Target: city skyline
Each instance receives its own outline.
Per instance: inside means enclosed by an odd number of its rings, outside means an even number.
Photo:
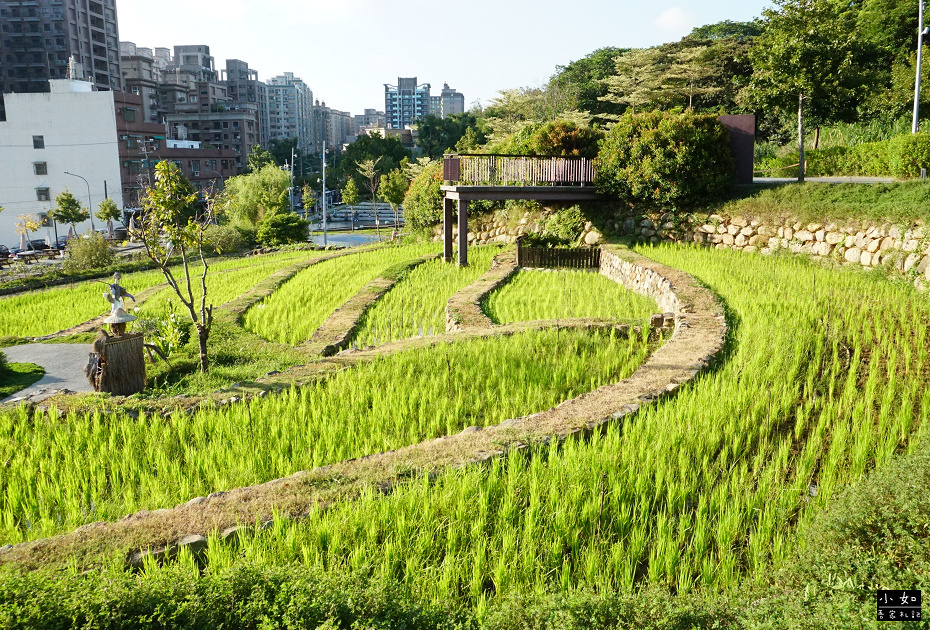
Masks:
[[[405,0],[402,12],[396,10],[398,3],[369,0],[342,0],[338,3],[315,0],[229,0],[196,4],[165,0],[153,12],[152,5],[134,0],[118,0],[120,39],[144,47],[207,44],[220,66],[228,59],[245,59],[263,81],[287,71],[301,77],[322,103],[355,114],[369,108],[384,109],[383,85],[399,77],[416,77],[435,86],[447,83],[465,95],[467,109],[478,100],[485,106],[502,90],[542,85],[561,66],[604,46],[641,47],[677,40],[697,26],[724,20],[745,21],[759,16],[770,1],[679,2],[647,6],[629,1],[581,0],[567,10],[564,4],[548,0],[511,2],[504,6],[484,0],[474,0],[466,11],[439,13],[438,5],[420,0]]]

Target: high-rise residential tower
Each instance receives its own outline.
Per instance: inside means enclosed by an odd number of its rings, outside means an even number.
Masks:
[[[49,79],[73,78],[89,81],[99,90],[122,90],[116,0],[4,0],[0,5],[0,93],[49,92]],[[0,104],[0,118],[6,115]]]
[[[421,118],[431,113],[430,83],[418,85],[416,77],[408,78],[399,77],[396,85],[384,84],[385,92],[385,116],[387,128],[402,129],[411,125]]]

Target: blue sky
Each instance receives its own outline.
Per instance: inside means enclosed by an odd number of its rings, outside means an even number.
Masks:
[[[398,76],[416,76],[421,83],[430,82],[436,95],[445,81],[465,95],[467,106],[478,100],[486,104],[502,89],[537,86],[546,82],[559,64],[565,64],[604,46],[645,47],[679,39],[694,27],[724,20],[744,21],[757,17],[772,3],[761,0],[742,0],[645,2],[632,0],[473,0],[465,2],[407,0],[118,0],[120,39],[151,48],[184,44],[208,44],[220,69],[228,57],[246,60],[262,80],[291,70],[312,88],[315,97],[335,108],[359,114],[364,108],[383,109],[383,83],[395,83]]]

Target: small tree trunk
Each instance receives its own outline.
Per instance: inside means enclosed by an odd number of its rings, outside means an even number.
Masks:
[[[820,127],[818,126],[819,127],[815,127],[815,133],[814,144],[813,149],[815,150],[819,149]]]
[[[804,136],[803,113],[803,94],[799,94],[798,121],[798,137],[799,159],[798,182],[803,183],[805,179],[805,172],[806,168],[804,150]]]
[[[198,326],[198,338],[200,358],[200,367],[202,373],[206,373],[209,368],[209,361],[207,347],[207,342],[210,330],[202,326]]]

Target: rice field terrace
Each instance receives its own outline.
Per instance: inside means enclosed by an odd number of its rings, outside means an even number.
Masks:
[[[672,397],[644,408],[625,425],[612,425],[603,436],[540,447],[528,456],[517,452],[493,465],[446,472],[436,481],[418,477],[386,497],[372,492],[354,502],[318,511],[298,523],[280,521],[270,530],[248,539],[236,550],[212,545],[206,563],[220,571],[242,563],[263,567],[297,563],[332,572],[403,581],[422,602],[438,605],[452,597],[482,612],[495,597],[581,588],[628,592],[643,581],[686,592],[697,587],[729,588],[790,557],[796,533],[828,505],[839,489],[925,440],[930,403],[927,326],[930,321],[930,303],[908,286],[895,284],[878,275],[826,269],[798,258],[749,256],[736,252],[667,246],[642,249],[643,254],[694,274],[725,299],[732,333],[725,362]]]
[[[0,620],[55,618],[106,626],[104,611],[131,601],[160,618],[221,627],[251,615],[248,627],[350,627],[355,620],[367,627],[800,627],[800,621],[769,603],[796,596],[796,614],[833,597],[847,597],[846,618],[831,627],[873,627],[874,586],[830,586],[825,594],[775,583],[780,572],[803,556],[805,541],[848,488],[926,445],[930,408],[930,298],[879,273],[827,267],[790,255],[750,255],[733,251],[666,245],[636,247],[637,253],[690,274],[721,298],[729,336],[714,368],[594,435],[534,444],[484,465],[410,474],[388,490],[370,486],[353,499],[317,506],[298,520],[280,518],[225,543],[215,533],[197,560],[185,550],[174,563],[149,562],[132,576],[121,568],[125,549],[82,577],[82,566],[25,576],[9,565],[0,569]],[[256,483],[349,458],[361,457],[538,411],[634,373],[657,343],[639,328],[626,337],[609,328],[531,331],[435,344],[362,361],[308,383],[248,402],[167,414],[0,411],[0,544],[32,540],[143,509],[166,507],[217,490]],[[392,246],[320,262],[296,274],[242,317],[245,329],[272,342],[302,345],[332,312],[390,266],[439,251],[435,243]],[[520,271],[483,301],[483,310],[496,324],[545,319],[591,317],[634,322],[647,317],[657,306],[595,273]],[[354,342],[363,346],[442,332],[447,299],[486,272],[499,248],[475,248],[469,269],[430,260],[408,271],[363,317]],[[240,294],[275,270],[276,261],[230,268],[216,295]],[[62,594],[75,592],[94,602],[59,604]],[[558,601],[584,594],[575,608]],[[501,622],[504,607],[521,621]],[[653,613],[676,623],[651,625]],[[913,583],[928,583],[918,567]],[[738,594],[755,592],[752,606]]]
[[[624,317],[634,320],[647,319],[657,308],[653,301],[630,291],[599,274],[585,271],[565,270],[558,271],[520,270],[502,287],[490,294],[483,305],[484,310],[494,323],[503,324],[522,321],[582,317],[613,319]]]
[[[437,259],[426,262],[410,271],[373,307],[364,314],[354,338],[356,345],[373,345],[420,335],[433,335],[445,332],[445,306],[453,295],[476,280],[489,269],[493,259],[501,250],[495,247],[473,248],[469,266],[463,268]]]
[[[441,246],[436,243],[391,246],[322,262],[299,273],[276,291],[272,296],[251,308],[244,318],[245,328],[268,340],[294,345],[298,345],[310,339],[313,333],[333,311],[354,295],[380,272],[396,264],[424,255],[441,251]]]
[[[52,334],[90,320],[107,311],[107,305],[101,296],[108,281],[86,281],[75,284],[0,298],[0,336],[34,337]],[[210,300],[217,305],[235,297],[284,264],[320,255],[312,252],[285,252],[271,255],[210,261]],[[143,272],[125,274],[121,283],[129,293],[134,294],[165,282],[163,274],[156,269]],[[159,292],[147,308],[151,313],[167,306],[168,292]],[[196,274],[203,268],[197,260],[191,267]],[[127,306],[131,308],[132,302],[128,301]],[[173,267],[175,273],[180,267]]]

